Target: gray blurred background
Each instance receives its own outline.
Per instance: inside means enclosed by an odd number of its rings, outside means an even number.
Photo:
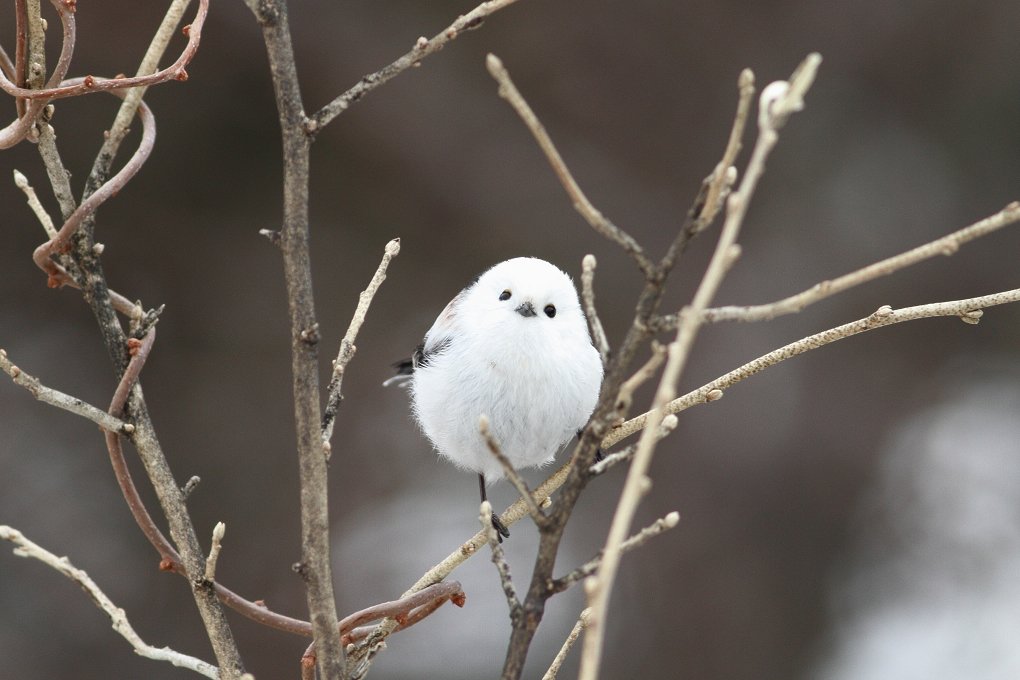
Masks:
[[[480,270],[514,255],[540,255],[577,276],[584,253],[598,256],[597,302],[612,343],[622,338],[641,281],[629,259],[594,235],[573,210],[533,142],[484,69],[485,53],[498,53],[542,119],[592,201],[657,255],[670,241],[702,179],[718,161],[730,126],[740,68],[753,67],[760,85],[787,76],[809,50],[825,58],[806,108],[786,128],[746,220],[743,257],[720,292],[719,304],[764,303],[941,236],[1020,199],[1020,5],[1008,0],[980,2],[599,2],[522,0],[354,106],[321,134],[313,149],[312,238],[323,375],[387,240],[399,235],[403,248],[373,306],[346,379],[330,477],[336,591],[341,613],[395,597],[477,528],[475,478],[436,460],[408,417],[406,393],[381,387],[392,361],[407,355],[451,296]],[[952,319],[918,321],[866,334],[783,364],[734,388],[718,403],[688,411],[653,463],[654,488],[640,508],[638,525],[678,509],[680,526],[624,559],[612,605],[604,677],[727,679],[806,678],[1014,678],[1020,676],[1020,569],[1020,307],[990,309],[976,328]],[[177,479],[203,478],[188,504],[204,543],[217,520],[229,527],[217,576],[236,590],[293,616],[304,616],[304,589],[289,567],[300,555],[285,301],[279,254],[257,231],[279,226],[281,188],[278,129],[260,31],[240,0],[215,1],[187,84],[167,83],[148,93],[160,127],[153,157],[127,188],[100,210],[98,233],[111,286],[149,306],[167,304],[143,382],[157,428]],[[38,403],[5,379],[0,380],[0,519],[91,573],[149,643],[212,658],[184,580],[164,574],[121,500],[96,426]],[[23,170],[55,213],[35,149],[26,142],[0,155],[0,342],[16,363],[52,386],[104,406],[116,384],[93,320],[75,291],[51,291],[29,257],[43,233],[10,180],[11,168]],[[1016,288],[1020,230],[1014,228],[772,323],[705,328],[681,387],[691,389],[772,348],[874,311]],[[73,583],[0,549],[0,676],[26,678],[178,678],[186,672],[136,657]],[[363,1],[293,3],[291,15],[306,105],[311,111],[472,7],[471,2]],[[496,575],[486,556],[458,570],[468,601],[392,638],[371,677],[472,679],[498,676],[510,624]],[[70,75],[132,73],[160,16],[151,3],[79,3],[79,49]],[[96,95],[58,103],[54,125],[77,192],[117,105],[112,97]],[[625,472],[620,467],[590,486],[564,539],[560,571],[584,561],[602,544]],[[247,666],[260,678],[295,677],[306,642],[230,616]],[[584,603],[579,589],[552,599],[529,659],[527,677],[540,677]],[[667,305],[676,308],[688,299],[714,244],[714,232],[696,242],[674,276]],[[517,582],[526,584],[536,543],[534,526],[522,522],[507,545]],[[0,14],[0,41],[12,46],[13,13]],[[515,498],[508,484],[491,491],[500,508]],[[576,673],[576,651],[562,677]]]

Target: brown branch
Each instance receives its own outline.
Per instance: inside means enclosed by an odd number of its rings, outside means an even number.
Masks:
[[[90,281],[84,297],[102,324],[104,342],[119,375],[127,374],[119,387],[113,406],[115,413],[125,409],[134,422],[135,428],[131,435],[168,520],[173,538],[182,550],[181,564],[192,586],[192,593],[213,647],[223,678],[237,678],[243,670],[229,627],[213,591],[201,582],[203,558],[179,488],[174,481],[149,419],[140,387],[130,388],[141,362],[136,356],[129,360],[126,354],[124,333],[116,319],[101,271],[89,272]],[[57,152],[52,129],[47,125],[40,125],[39,150],[65,217],[72,217],[75,209],[66,171]],[[42,34],[38,0],[26,2],[28,14],[29,41],[27,62],[34,67],[27,80],[33,89],[41,89],[44,38]],[[69,17],[65,17],[65,37],[61,56],[50,82],[60,82],[73,44],[73,35],[68,36]],[[108,441],[112,460],[123,461],[119,438],[112,434]],[[174,556],[173,548],[156,529],[148,537],[157,544],[162,540],[165,556]],[[137,517],[144,513],[149,525],[155,527],[141,505],[130,508]],[[33,100],[28,108],[45,105],[45,100]],[[134,319],[143,333],[146,319]],[[146,347],[138,346],[135,353],[144,357]],[[134,309],[131,305],[117,304],[124,309]],[[75,228],[72,223],[64,237]],[[138,368],[129,367],[133,361]]]
[[[78,288],[79,284],[70,276],[65,268],[52,259],[53,254],[61,254],[69,249],[70,240],[86,218],[93,214],[101,204],[121,191],[129,180],[136,174],[148,157],[154,145],[156,132],[155,121],[150,109],[144,103],[140,103],[138,113],[143,125],[142,139],[137,150],[121,170],[78,206],[65,221],[55,236],[37,248],[33,254],[33,260],[48,276],[48,285],[53,288],[68,285]],[[136,317],[140,311],[136,305],[113,291],[109,291],[112,304],[119,311],[131,317]],[[124,98],[125,92],[114,91],[113,94]]]
[[[769,320],[778,316],[799,312],[807,306],[826,298],[875,279],[893,274],[899,270],[937,256],[949,256],[955,253],[962,245],[1020,221],[1020,202],[1014,201],[998,212],[968,226],[935,240],[894,256],[890,257],[834,279],[821,282],[806,290],[773,303],[745,307],[735,306],[719,307],[705,310],[703,317],[707,323],[732,320],[743,321]]]
[[[582,272],[581,276],[582,288],[581,298],[583,310],[587,320],[594,346],[599,350],[604,369],[608,364],[610,355],[610,348],[608,340],[595,306],[594,295],[594,274],[597,264],[595,256],[587,253],[582,260]]]
[[[194,531],[188,519],[181,492],[175,484],[162,456],[141,456],[169,520],[172,534],[179,545],[184,544],[187,548],[188,562],[184,561],[156,526],[140,498],[127,467],[117,434],[107,431],[105,435],[108,449],[116,477],[132,514],[145,535],[161,554],[161,568],[179,571],[190,580],[194,596],[224,677],[237,678],[244,672],[232,633],[218,604],[214,588],[201,578],[204,568]],[[132,394],[139,395],[132,404],[132,410],[137,411],[142,404],[136,382],[155,339],[155,328],[151,328],[143,340],[129,339],[128,346],[131,357],[114,394],[109,410],[112,415],[118,415],[124,411]],[[132,437],[140,453],[158,450],[150,423],[146,417],[139,420]]]
[[[674,511],[661,518],[630,537],[620,545],[621,553],[625,553],[642,545],[652,538],[676,526],[679,521],[679,513]],[[559,593],[569,588],[581,580],[595,573],[601,564],[604,551],[600,551],[595,557],[562,577],[552,580],[548,587],[551,593]]]
[[[421,591],[394,601],[381,603],[364,609],[347,616],[338,623],[338,631],[341,644],[347,646],[365,637],[372,630],[371,626],[360,625],[385,618],[391,618],[399,622],[397,630],[404,630],[426,618],[447,601],[452,601],[457,607],[463,607],[466,597],[459,583],[454,581],[435,584]],[[314,678],[314,671],[317,659],[314,642],[306,648],[301,660],[302,678]]]
[[[331,379],[327,388],[327,400],[322,419],[322,438],[323,446],[329,448],[336,417],[342,398],[341,390],[343,378],[348,364],[352,360],[356,350],[355,342],[358,333],[365,320],[370,305],[376,293],[386,277],[386,271],[391,260],[400,252],[400,239],[392,239],[386,246],[383,257],[367,287],[359,296],[359,301],[350,323],[341,343],[337,358],[334,360]]]
[[[33,397],[42,402],[78,415],[92,421],[107,431],[129,434],[134,431],[134,426],[119,419],[80,399],[43,385],[38,379],[26,373],[11,362],[5,350],[0,348],[0,369],[7,373],[15,384],[26,389]]]
[[[307,117],[303,107],[288,20],[286,0],[246,0],[261,27],[272,74],[283,144],[283,213],[280,246],[282,252],[290,321],[293,389],[300,485],[302,552],[297,571],[305,581],[307,602],[313,629],[319,675],[324,680],[336,680],[343,674],[343,649],[335,632],[337,616],[333,587],[329,543],[328,468],[323,454],[317,353],[318,329],[315,317],[309,245],[308,197],[310,138],[306,132]]]
[[[652,275],[655,270],[654,264],[648,259],[640,245],[625,231],[613,223],[592,205],[573,177],[544,127],[515,86],[500,59],[493,54],[489,54],[486,61],[487,68],[499,85],[499,96],[508,101],[533,135],[551,166],[555,174],[570,198],[575,208],[597,233],[614,242],[632,257],[646,276]]]
[[[696,218],[690,226],[693,235],[707,227],[719,212],[736,178],[734,163],[742,145],[741,141],[750,111],[751,103],[755,89],[755,80],[753,72],[749,69],[743,69],[738,78],[738,91],[739,95],[737,111],[734,117],[729,138],[722,158],[707,180],[707,187],[703,206],[697,212]]]
[[[313,115],[308,122],[307,131],[311,134],[315,134],[362,97],[369,92],[412,67],[419,65],[423,59],[437,52],[464,32],[478,28],[491,14],[512,4],[517,0],[489,0],[480,4],[468,13],[460,16],[449,26],[431,39],[420,37],[411,50],[389,65],[371,74],[365,76],[355,85],[340,95]]]
[[[509,564],[507,563],[499,535],[492,521],[493,511],[490,501],[484,500],[480,506],[479,520],[491,551],[491,561],[496,568],[507,603],[512,624],[516,627],[523,613],[523,609],[512,580]]]
[[[459,607],[463,607],[466,600],[465,596],[458,582],[448,582],[450,583],[437,584],[433,587],[446,586],[452,593],[439,596],[431,594],[427,597],[428,601],[423,604],[416,606],[397,622],[394,632],[405,630],[425,619],[449,600]],[[343,638],[345,642],[353,643],[362,640],[375,630],[376,626],[360,626],[349,631]],[[425,593],[428,589],[419,592]]]
[[[677,384],[685,366],[702,321],[701,315],[715,295],[739,252],[736,241],[753,194],[764,171],[766,160],[778,141],[778,132],[791,113],[803,108],[803,96],[812,83],[821,58],[818,54],[810,54],[796,69],[789,82],[771,83],[761,94],[759,114],[759,134],[739,189],[727,199],[726,216],[715,251],[689,306],[682,311],[676,340],[669,345],[669,356],[653,401],[653,408],[630,467],[607,537],[601,567],[597,576],[587,580],[586,591],[591,612],[588,631],[585,636],[579,677],[583,680],[596,680],[599,674],[608,603],[621,556],[621,544],[625,540],[640,500],[647,491],[649,483],[647,474],[657,442],[656,431],[666,413],[666,404],[674,398]]]
[[[505,473],[524,501],[533,520],[541,531],[547,524],[547,518],[538,505],[526,483],[503,452],[499,443],[491,431],[487,415],[482,415],[479,420],[479,432],[482,436],[491,455],[499,462]]]
[[[393,601],[381,603],[364,609],[349,615],[337,624],[342,644],[349,644],[352,640],[350,635],[357,627],[367,623],[389,617],[398,621],[405,620],[415,610],[437,601],[441,604],[446,601],[452,601],[459,607],[463,607],[466,597],[459,582],[453,581],[435,584],[419,592]],[[421,621],[423,615],[414,622]],[[436,610],[432,608],[429,613]]]
[[[44,71],[43,46],[45,42],[38,0],[34,0],[31,7],[23,0],[15,2],[17,42],[14,67],[15,80],[21,81],[21,85],[30,85],[30,90],[18,89],[30,93],[51,88],[60,83],[70,66],[70,59],[74,49],[74,14],[62,0],[50,0],[59,17],[63,33],[59,57],[49,80],[44,84]],[[33,127],[46,108],[47,100],[43,99],[31,101],[27,106],[19,96],[17,102],[18,118],[0,130],[0,149],[8,149],[31,135]],[[0,71],[0,86],[8,79]],[[29,64],[33,66],[31,74]]]
[[[569,652],[579,637],[582,631],[587,627],[590,609],[586,607],[580,614],[578,620],[571,630],[549,668],[543,676],[542,680],[556,680],[559,671]]]
[[[17,26],[17,45],[15,69],[16,79],[24,78],[24,83],[31,87],[27,92],[33,92],[54,87],[60,83],[68,71],[75,41],[75,21],[73,11],[61,0],[50,0],[60,18],[62,26],[62,44],[60,57],[49,80],[45,82],[43,51],[45,37],[42,30],[39,1],[33,0],[31,6],[23,0],[16,1]],[[30,100],[27,107],[19,96],[18,101],[19,118],[0,130],[0,149],[9,148],[26,138],[47,107],[47,99]],[[0,81],[7,80],[0,73]]]
[[[667,414],[675,414],[700,404],[719,400],[728,388],[777,364],[806,352],[861,333],[901,322],[938,317],[957,317],[968,323],[977,323],[986,308],[999,305],[1020,302],[1020,289],[1013,289],[982,296],[952,301],[939,302],[897,309],[885,306],[867,317],[811,335],[779,348],[753,360],[688,393],[669,402],[664,408]],[[611,431],[604,441],[604,446],[612,446],[627,437],[647,427],[650,411],[626,421]]]
[[[199,0],[199,6],[191,25],[184,29],[189,41],[177,60],[166,68],[150,75],[129,77],[102,78],[89,75],[82,78],[76,78],[62,83],[58,86],[49,86],[39,89],[28,89],[20,87],[0,74],[0,89],[12,96],[25,99],[50,101],[57,99],[97,92],[120,90],[136,87],[145,87],[173,80],[184,81],[188,78],[185,68],[197,52],[201,36],[201,32],[208,10],[208,0]],[[74,43],[74,33],[73,12],[68,12],[62,9],[67,3],[60,0],[51,0],[52,4],[57,7],[62,17],[69,16],[70,29],[65,28],[64,45],[68,63]]]

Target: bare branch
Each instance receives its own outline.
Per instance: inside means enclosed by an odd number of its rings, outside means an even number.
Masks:
[[[556,680],[559,671],[569,652],[582,632],[587,626],[590,613],[590,608],[585,608],[581,613],[578,620],[575,624],[549,668],[543,676],[542,680]]]
[[[466,597],[457,582],[446,582],[433,585],[397,602],[423,601],[424,603],[414,607],[404,616],[387,620],[397,622],[393,632],[405,630],[425,619],[435,611],[447,601],[452,602],[455,606],[463,607],[466,601]],[[356,627],[342,637],[345,644],[360,641],[377,629],[375,625]],[[444,590],[446,594],[442,595],[436,594]]]
[[[210,551],[206,561],[204,576],[205,580],[209,582],[215,581],[215,574],[216,566],[222,546],[222,542],[225,532],[225,524],[219,521],[215,526],[212,535],[212,539]]]
[[[337,615],[330,558],[330,520],[328,498],[328,466],[323,453],[321,395],[318,372],[318,325],[316,320],[311,270],[309,210],[309,168],[311,139],[306,128],[309,121],[304,110],[289,24],[286,0],[246,0],[261,27],[272,74],[283,148],[283,211],[280,243],[287,294],[291,339],[291,361],[297,456],[299,469],[302,548],[297,571],[305,582],[307,604],[313,629],[319,676],[324,680],[336,680],[343,675],[344,651],[335,632]]]
[[[26,82],[33,91],[51,88],[60,83],[66,74],[69,67],[75,40],[75,24],[74,13],[63,0],[50,0],[60,18],[63,32],[61,54],[50,78],[44,84],[44,49],[45,37],[42,27],[41,9],[39,0],[31,2],[16,2],[18,43],[16,52],[15,77],[20,79],[26,72],[26,64],[33,64]],[[38,99],[26,103],[19,96],[18,103],[19,118],[0,130],[0,149],[10,148],[27,137],[32,137],[32,129],[46,109],[48,100]],[[0,73],[0,87],[5,79]]]
[[[1013,202],[997,213],[950,234],[910,250],[867,266],[832,280],[824,281],[802,292],[772,303],[752,306],[730,306],[707,309],[704,313],[704,320],[709,323],[732,320],[743,321],[769,320],[782,315],[799,312],[807,306],[848,289],[890,274],[936,256],[951,256],[964,244],[1020,221],[1020,202]]]
[[[383,257],[366,289],[361,292],[357,306],[347,330],[341,342],[338,357],[334,360],[331,379],[327,388],[327,402],[322,419],[322,439],[324,447],[329,451],[329,444],[335,423],[336,415],[342,398],[341,387],[346,368],[356,352],[355,340],[360,329],[365,320],[370,305],[376,293],[386,277],[386,272],[390,262],[400,251],[400,238],[392,239],[386,246]]]
[[[503,452],[499,443],[495,438],[491,431],[488,417],[483,414],[479,420],[479,431],[485,441],[487,447],[492,455],[501,465],[507,477],[517,490],[524,501],[533,520],[540,529],[547,524],[547,519],[532,494],[526,483]]]
[[[492,520],[493,512],[491,504],[486,500],[481,502],[479,520],[491,550],[491,559],[498,573],[501,585],[508,604],[511,620],[516,621],[522,614],[522,607],[512,580],[509,566],[506,560],[502,546]]]
[[[861,333],[901,322],[933,317],[957,317],[968,323],[977,323],[984,308],[1020,301],[1020,288],[982,296],[958,300],[932,303],[895,310],[885,306],[867,317],[812,335],[769,352],[666,404],[665,411],[671,414],[678,413],[698,404],[714,401],[722,397],[726,389],[770,367],[806,352]],[[647,427],[650,411],[631,419],[612,430],[602,443],[608,447]]]
[[[707,180],[708,185],[705,194],[704,204],[692,226],[692,232],[697,233],[713,221],[736,178],[734,163],[741,148],[741,140],[746,124],[755,87],[753,71],[744,68],[738,79],[739,101],[727,145],[721,160]]]
[[[220,677],[216,667],[199,659],[175,651],[167,647],[161,648],[153,647],[144,642],[132,627],[123,609],[118,608],[97,585],[86,572],[73,566],[66,557],[58,557],[25,537],[21,532],[7,525],[0,525],[0,539],[10,541],[18,546],[13,553],[18,556],[35,559],[54,569],[80,586],[109,618],[115,631],[128,641],[137,654],[150,659],[168,662],[176,666],[190,670],[215,680]]]
[[[634,392],[643,384],[652,377],[665,360],[666,354],[666,348],[653,340],[652,347],[652,355],[644,365],[621,385],[617,398],[617,411],[622,414],[621,419],[627,414],[632,403]]]
[[[40,202],[34,189],[23,174],[16,169],[13,171],[15,186],[22,190],[26,197],[28,205],[42,225],[47,234],[50,239],[56,238],[57,231],[50,216]]]
[[[95,423],[105,430],[129,434],[134,431],[134,426],[119,419],[77,398],[45,386],[36,378],[24,372],[10,361],[5,350],[0,349],[0,368],[10,376],[15,384],[26,389],[38,400],[87,419]]]
[[[97,155],[85,185],[86,198],[98,189],[107,179],[113,162],[121,143],[125,137],[148,85],[140,85],[130,89],[124,97],[123,101]],[[166,13],[136,71],[136,78],[155,77],[160,60],[165,52],[191,0],[173,0]],[[190,61],[198,47],[202,24],[207,13],[206,0],[201,1],[194,23],[184,29],[190,40],[179,61],[181,70]],[[172,65],[165,72],[176,72]]]
[[[433,585],[413,594],[403,596],[398,600],[377,604],[349,615],[338,623],[337,628],[343,644],[351,642],[350,634],[357,626],[377,620],[389,617],[406,622],[407,617],[416,610],[437,601],[441,604],[449,600],[459,607],[465,604],[465,595],[459,582],[452,581]],[[424,618],[420,617],[416,622]]]
[[[123,89],[152,85],[173,80],[184,81],[188,78],[185,68],[197,51],[205,18],[208,11],[208,0],[199,0],[199,7],[191,25],[187,28],[188,42],[180,57],[169,67],[153,74],[133,77],[101,78],[90,75],[63,82],[58,86],[50,86],[39,89],[29,89],[18,87],[0,73],[0,89],[12,96],[32,100],[46,101],[95,92]],[[70,17],[71,33],[69,38],[65,29],[65,51],[74,46],[73,11],[65,12],[58,8],[72,4],[51,0],[63,17],[65,13]]]
[[[635,443],[605,456],[602,460],[597,462],[590,467],[590,474],[594,477],[602,474],[618,464],[632,459],[637,449],[637,444]],[[663,419],[659,426],[657,437],[661,440],[673,432],[677,426],[679,422],[675,414],[668,414]],[[718,398],[721,398],[721,391]]]
[[[48,274],[48,285],[55,288],[65,285],[80,286],[63,267],[53,260],[51,256],[64,252],[68,249],[70,240],[80,226],[101,204],[120,191],[142,166],[151,152],[155,139],[155,121],[149,109],[143,102],[139,102],[138,114],[143,124],[143,137],[136,152],[120,171],[93,193],[74,210],[54,237],[37,248],[33,254],[33,259],[40,268]],[[122,296],[109,290],[111,301],[116,309],[132,318],[136,318],[140,311],[139,307]],[[116,95],[122,97],[126,94],[121,91],[111,91]],[[59,173],[67,176],[61,165]],[[51,171],[51,179],[55,173]]]
[[[491,14],[512,4],[517,0],[489,0],[480,4],[469,12],[460,16],[449,26],[431,39],[420,37],[410,51],[386,67],[364,77],[355,85],[337,97],[312,116],[307,125],[307,131],[312,134],[318,132],[351,105],[369,92],[410,68],[419,65],[423,59],[440,50],[462,33],[479,27]]]
[[[582,272],[581,276],[582,288],[581,300],[583,308],[591,333],[594,345],[598,350],[602,359],[603,368],[608,365],[610,353],[610,346],[602,324],[598,316],[594,300],[594,274],[596,267],[596,259],[594,255],[586,254],[582,261]]]
[[[812,53],[797,68],[789,83],[771,83],[761,94],[759,117],[759,135],[738,191],[727,199],[727,213],[716,249],[690,305],[682,311],[676,340],[669,345],[669,357],[653,401],[653,408],[634,457],[607,538],[601,567],[597,576],[589,577],[586,584],[589,605],[592,610],[583,646],[580,675],[581,680],[596,680],[599,674],[606,615],[609,599],[621,556],[621,545],[625,539],[640,500],[650,487],[647,474],[657,441],[656,431],[666,413],[664,406],[674,398],[677,383],[686,363],[702,321],[701,317],[739,253],[736,241],[750,200],[764,171],[765,161],[778,140],[778,131],[790,113],[803,107],[802,97],[812,82],[821,57]]]
[[[676,526],[679,521],[679,513],[674,511],[659,519],[624,541],[620,547],[623,554],[646,543],[650,539]],[[582,579],[595,573],[598,569],[602,562],[603,552],[601,552],[586,563],[580,566],[564,576],[554,580],[548,586],[552,594],[564,591]]]
[[[575,208],[588,222],[596,232],[616,243],[632,257],[646,276],[651,275],[655,269],[654,264],[648,259],[640,245],[627,233],[609,220],[590,202],[573,177],[545,129],[526,101],[514,85],[500,59],[489,53],[486,63],[489,72],[499,85],[499,96],[508,101],[528,128],[545,154],[554,172],[570,198]]]

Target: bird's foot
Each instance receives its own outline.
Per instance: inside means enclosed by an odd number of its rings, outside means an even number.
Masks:
[[[492,512],[491,519],[492,525],[496,532],[498,542],[502,543],[504,538],[509,538],[510,534],[509,530],[496,513]]]

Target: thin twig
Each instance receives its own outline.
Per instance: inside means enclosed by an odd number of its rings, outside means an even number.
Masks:
[[[583,308],[589,327],[594,345],[598,349],[604,369],[608,364],[610,355],[610,348],[609,343],[595,306],[594,295],[594,275],[597,263],[594,255],[586,254],[582,261],[582,272],[581,276],[582,288],[581,300]]]
[[[733,121],[729,138],[722,158],[707,181],[704,204],[692,226],[693,233],[701,231],[711,223],[720,210],[729,190],[736,178],[734,163],[741,148],[741,141],[749,113],[754,91],[754,73],[749,69],[744,69],[738,79],[738,107]]]
[[[518,492],[526,504],[531,515],[536,524],[540,529],[546,525],[546,518],[532,494],[526,483],[503,452],[499,443],[491,431],[489,420],[487,416],[483,414],[479,419],[479,430],[491,454],[501,465],[506,475]]]
[[[48,276],[48,286],[56,288],[67,284],[76,288],[80,285],[72,278],[64,268],[53,260],[51,256],[68,250],[70,240],[85,219],[92,215],[101,204],[122,190],[125,185],[137,172],[148,158],[155,141],[155,120],[146,104],[139,102],[138,114],[143,124],[142,139],[137,150],[123,168],[80,204],[66,220],[56,235],[36,249],[33,254],[34,261]],[[122,296],[109,291],[111,301],[117,310],[135,319],[140,312],[139,307]],[[119,91],[112,91],[115,95],[123,97],[126,93]]]
[[[45,386],[36,378],[26,373],[11,362],[5,350],[0,349],[0,368],[10,376],[15,384],[28,390],[37,400],[64,410],[92,421],[107,431],[129,434],[134,431],[134,426],[95,407],[75,397]]]
[[[185,525],[186,511],[183,496],[165,465],[165,459],[151,430],[151,423],[147,417],[138,419],[132,438],[138,451],[151,454],[141,456],[170,524],[171,532],[178,544],[187,546],[186,556],[194,547],[195,553],[189,563],[184,560],[155,524],[141,500],[126,463],[118,435],[108,431],[104,433],[115,476],[136,522],[152,545],[156,547],[161,556],[161,568],[179,572],[191,581],[193,595],[225,678],[236,678],[242,674],[243,669],[233,636],[217,600],[216,590],[201,582],[201,555],[197,548],[197,540],[189,523]],[[131,394],[141,394],[136,382],[155,340],[156,329],[152,327],[142,340],[129,339],[128,344],[131,357],[118,385],[108,411],[115,415],[122,413]]]
[[[60,83],[68,71],[75,41],[75,18],[70,4],[60,0],[50,0],[62,22],[62,44],[60,56],[49,80],[44,83],[44,48],[45,38],[42,26],[41,9],[38,0],[34,0],[30,3],[16,2],[16,10],[18,18],[18,50],[16,54],[15,75],[23,72],[26,63],[32,65],[26,84],[31,88],[25,91],[32,92],[51,88]],[[10,148],[32,134],[32,129],[46,109],[48,101],[44,99],[35,99],[25,104],[19,96],[19,118],[0,130],[0,149]],[[22,28],[27,24],[27,49],[22,46],[25,35]],[[0,88],[5,79],[0,73]]]
[[[57,231],[50,216],[42,205],[34,189],[28,181],[24,174],[15,169],[13,172],[14,176],[14,181],[17,188],[21,189],[26,196],[27,203],[42,225],[49,238],[52,239],[56,237]]]
[[[861,333],[901,322],[938,317],[958,317],[968,323],[977,323],[983,309],[1002,304],[1020,302],[1020,289],[1014,289],[982,296],[952,301],[939,302],[898,309],[883,307],[867,317],[811,335],[767,353],[672,401],[665,405],[665,411],[673,415],[699,404],[720,399],[728,388],[770,367],[806,352]],[[647,427],[650,412],[632,418],[611,431],[604,441],[604,446],[612,446],[627,437]]]
[[[173,64],[162,70],[149,75],[131,77],[101,78],[90,75],[66,81],[57,86],[49,86],[39,89],[29,89],[18,87],[0,73],[0,89],[12,96],[37,101],[46,101],[95,92],[107,91],[152,85],[172,80],[184,81],[188,78],[185,66],[191,61],[198,49],[203,24],[208,11],[208,0],[199,0],[199,7],[193,20],[187,31],[188,42],[181,55]],[[53,1],[54,6],[69,3]],[[69,43],[73,46],[74,41],[72,36]]]
[[[648,259],[640,245],[629,234],[606,218],[589,200],[573,177],[544,127],[515,86],[500,59],[492,54],[488,54],[486,62],[487,68],[499,85],[499,96],[507,100],[525,124],[546,156],[556,176],[568,194],[575,208],[597,233],[616,243],[632,257],[646,276],[651,275],[655,268],[653,263]]]
[[[369,92],[410,68],[419,65],[423,59],[440,50],[464,32],[478,28],[491,14],[512,4],[517,0],[489,0],[480,4],[469,12],[460,16],[449,26],[431,39],[420,37],[410,51],[386,67],[363,77],[357,84],[338,96],[312,116],[307,125],[307,131],[311,134],[317,133],[351,105]]]
[[[113,122],[104,138],[103,144],[94,161],[93,166],[86,181],[83,198],[87,198],[105,182],[109,175],[112,164],[122,141],[126,136],[137,109],[149,85],[141,85],[131,88],[126,94]],[[166,13],[136,71],[136,77],[152,76],[158,70],[159,62],[166,50],[191,0],[173,0],[168,8]],[[196,21],[185,29],[190,40],[186,51],[193,48],[190,41],[194,40],[194,49],[197,49],[201,26],[207,9],[200,4]]]
[[[587,626],[590,613],[590,608],[585,608],[581,613],[577,621],[551,664],[549,668],[543,676],[542,680],[556,680],[558,674],[569,652],[582,632]]]
[[[173,650],[167,647],[157,648],[149,645],[143,641],[131,625],[123,609],[116,606],[85,571],[77,568],[65,557],[59,557],[26,538],[21,532],[7,525],[0,525],[0,539],[11,541],[18,546],[13,552],[17,556],[36,559],[57,571],[77,584],[89,595],[92,600],[109,618],[115,631],[127,640],[137,654],[150,659],[168,662],[176,666],[190,670],[215,680],[220,677],[216,667],[199,659]]]
[[[504,552],[496,530],[492,523],[493,510],[489,500],[481,501],[479,520],[491,550],[491,560],[497,571],[506,600],[512,621],[516,621],[522,614],[522,607],[513,583],[509,565],[506,560]]]
[[[1020,221],[1020,202],[1012,202],[1002,210],[971,225],[930,242],[834,279],[821,282],[804,291],[772,303],[752,306],[729,306],[706,309],[702,318],[709,323],[733,320],[748,322],[773,319],[778,316],[799,312],[807,306],[848,289],[890,274],[936,256],[951,256],[964,244]]]
[[[206,561],[204,576],[205,580],[209,582],[215,581],[215,572],[217,563],[222,546],[222,542],[225,532],[225,524],[222,522],[217,522],[212,533],[212,539],[210,551]]]
[[[643,366],[622,384],[618,392],[617,403],[617,410],[625,417],[629,410],[633,400],[633,394],[638,388],[652,377],[665,360],[666,354],[666,348],[659,343],[653,341],[651,349],[652,355]]]
[[[350,643],[349,634],[357,627],[370,622],[389,617],[399,621],[404,620],[412,611],[436,601],[443,602],[449,600],[459,607],[465,604],[465,595],[459,582],[451,581],[432,585],[416,593],[404,596],[397,600],[377,604],[349,615],[340,621],[337,626],[342,644]]]
[[[676,526],[679,521],[679,513],[675,511],[669,513],[630,537],[623,542],[620,547],[622,555],[640,546],[649,540]],[[596,572],[601,564],[603,555],[602,550],[600,553],[587,562],[562,577],[552,580],[548,587],[551,593],[559,593],[569,588],[579,581]]]
[[[400,251],[400,238],[395,238],[385,245],[383,257],[367,287],[360,293],[358,304],[345,334],[341,342],[337,358],[334,360],[332,374],[327,390],[327,401],[322,418],[322,443],[330,451],[329,445],[334,427],[336,415],[342,399],[341,388],[346,368],[356,352],[355,339],[366,318],[371,302],[386,277],[386,272],[390,262]]]
[[[653,401],[649,423],[642,435],[623,488],[605,545],[601,568],[597,576],[587,577],[586,592],[592,611],[582,650],[580,680],[596,680],[599,675],[608,604],[621,556],[621,545],[625,539],[640,500],[649,488],[648,472],[657,441],[656,430],[665,415],[664,406],[674,398],[676,387],[702,322],[701,316],[717,291],[739,252],[736,242],[750,200],[764,171],[765,161],[778,140],[778,131],[791,113],[803,107],[802,97],[812,82],[821,57],[813,53],[805,59],[782,89],[771,83],[762,93],[759,106],[759,134],[739,190],[728,197],[726,217],[716,249],[690,305],[682,311],[676,340],[669,345],[669,357]]]
[[[602,474],[621,463],[632,459],[637,449],[637,444],[634,443],[618,451],[616,451],[604,456],[602,460],[597,462],[590,467],[590,475],[594,477]],[[678,419],[675,414],[668,414],[663,419],[659,426],[657,437],[661,440],[673,432],[679,423]],[[721,391],[719,395],[721,398]]]
[[[394,632],[405,630],[418,623],[428,617],[447,601],[451,601],[456,606],[463,607],[466,601],[463,591],[446,596],[432,598],[427,602],[410,610],[407,615],[397,622]],[[342,638],[346,642],[357,642],[365,638],[376,629],[375,625],[355,627]],[[450,583],[460,586],[455,581]]]

